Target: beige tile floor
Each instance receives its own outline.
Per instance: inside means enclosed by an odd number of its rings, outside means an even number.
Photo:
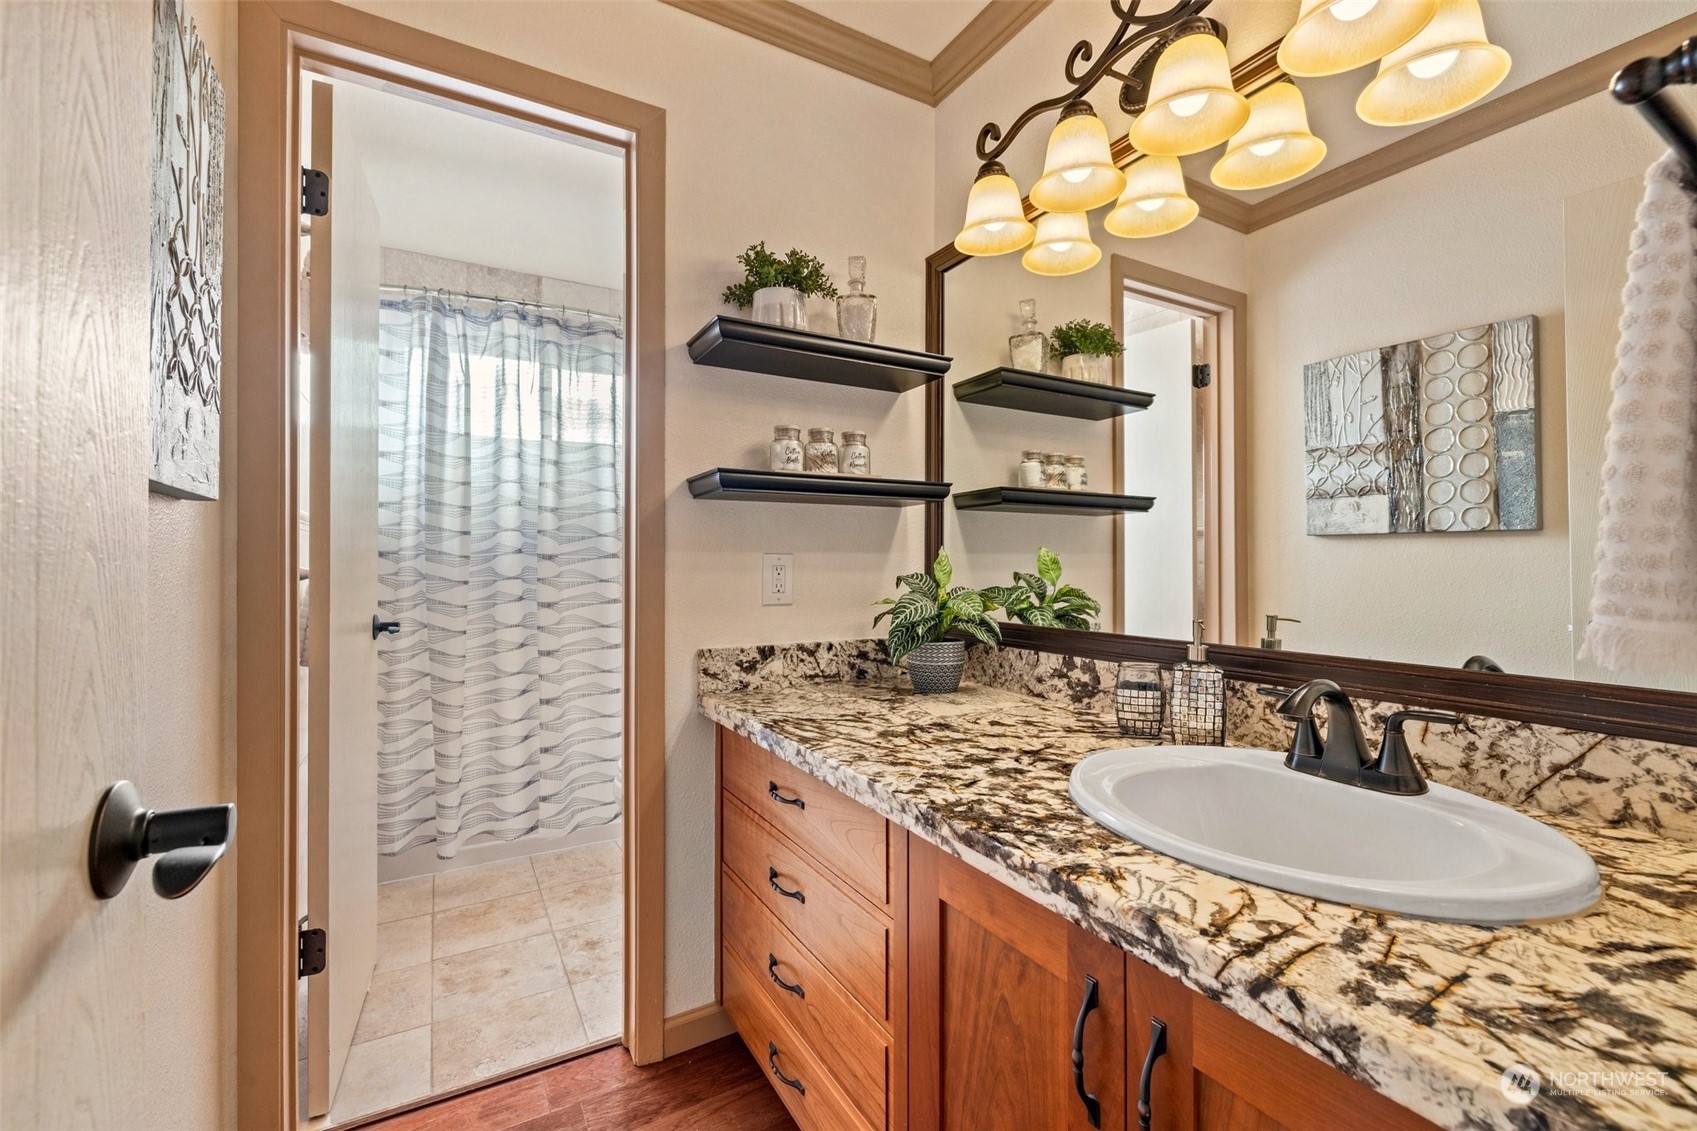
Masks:
[[[622,1021],[622,879],[620,846],[608,843],[470,867],[379,886],[377,963],[328,1121],[338,1123],[618,1037]]]

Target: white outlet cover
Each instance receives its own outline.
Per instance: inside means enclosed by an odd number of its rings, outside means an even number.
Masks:
[[[794,559],[791,553],[767,553],[762,555],[761,586],[762,604],[768,606],[786,606],[793,604],[794,582]]]

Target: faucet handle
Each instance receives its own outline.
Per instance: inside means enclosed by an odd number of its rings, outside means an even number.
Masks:
[[[1377,758],[1363,770],[1363,782],[1382,792],[1403,795],[1425,794],[1429,788],[1408,745],[1402,726],[1409,721],[1423,721],[1455,726],[1462,722],[1460,716],[1446,712],[1416,709],[1394,712],[1387,718],[1383,737]]]
[[[1425,721],[1454,726],[1462,724],[1461,716],[1453,713],[1431,710],[1411,709],[1392,713],[1387,719],[1385,725],[1387,734],[1394,732],[1400,733],[1405,722],[1410,721]]]

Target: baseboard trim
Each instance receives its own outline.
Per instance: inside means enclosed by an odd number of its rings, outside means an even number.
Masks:
[[[668,1058],[731,1034],[735,1031],[732,1021],[718,1003],[712,1002],[666,1018],[664,1026],[663,1055]]]

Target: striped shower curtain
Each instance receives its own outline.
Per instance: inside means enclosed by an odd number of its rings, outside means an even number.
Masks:
[[[380,312],[379,433],[380,608],[403,629],[380,643],[379,850],[387,856],[432,844],[439,859],[453,858],[462,846],[609,824],[621,817],[623,590],[623,327],[619,318],[435,292],[384,288]]]

